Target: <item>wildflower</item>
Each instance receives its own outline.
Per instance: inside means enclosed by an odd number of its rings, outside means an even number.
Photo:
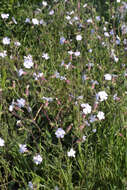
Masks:
[[[71,50],[67,52],[69,53],[67,54],[73,55],[74,52]]]
[[[117,0],[117,3],[120,3],[121,0]]]
[[[56,132],[55,133],[56,137],[59,138],[64,138],[65,132],[62,128],[58,128]]]
[[[35,163],[37,165],[41,163],[42,162],[42,158],[39,154],[33,157],[34,164]]]
[[[14,103],[15,105],[14,99],[9,107],[9,111],[12,112],[14,108]]]
[[[47,53],[43,53],[42,58],[45,58],[43,59],[48,60],[49,58],[48,54]]]
[[[70,16],[66,16],[66,19],[69,20],[72,18]]]
[[[5,143],[3,139],[1,137],[0,139],[0,145],[1,147],[4,146],[4,142]]]
[[[4,52],[0,52],[0,57],[4,58],[5,57],[7,56],[7,51],[2,51]]]
[[[101,120],[105,119],[105,117],[104,112],[100,111],[99,111],[97,115],[98,119]]]
[[[91,130],[95,133],[96,131],[96,129]]]
[[[87,136],[86,138],[85,134],[82,138],[83,141],[86,141]]]
[[[39,23],[38,19],[34,18],[33,17],[32,22],[34,25],[39,25]]]
[[[40,24],[45,26],[46,24],[42,18],[40,21]]]
[[[19,144],[19,149],[20,147],[19,152],[22,153],[23,153],[28,151],[25,144]]]
[[[43,95],[42,99],[48,101],[48,102],[52,102],[53,100],[53,98],[51,97],[44,97]]]
[[[9,14],[2,13],[1,15],[2,19],[8,19],[9,15]]]
[[[69,152],[67,152],[68,157],[75,157],[76,150],[75,152],[72,147]]]
[[[17,22],[13,16],[12,18],[13,21],[16,25],[17,23]]]
[[[26,18],[25,23],[30,23],[30,19],[28,18]]]
[[[63,37],[60,38],[60,43],[61,45],[64,44],[64,43],[66,39]]]
[[[25,100],[22,98],[18,99],[17,100],[17,105],[20,109],[21,108],[25,106]]]
[[[19,45],[20,47],[21,43],[17,41],[13,43],[15,44],[14,45],[18,47]]]
[[[92,23],[93,22],[91,18],[87,20],[87,23]]]
[[[91,52],[94,50],[90,49],[88,51],[89,53],[93,53]]]
[[[99,93],[98,91],[97,98],[98,99],[102,102],[102,101],[107,100],[108,96],[108,94],[104,91],[100,91]]]
[[[30,69],[33,65],[34,64],[32,58],[33,57],[29,54],[28,56],[24,56],[24,67],[28,69]]]
[[[28,182],[28,187],[33,190],[34,186],[33,188],[33,184],[30,180],[30,182]]]
[[[81,35],[77,35],[76,38],[77,41],[81,41],[82,40],[82,36]]]
[[[20,69],[16,72],[18,72],[18,75],[19,77],[23,75],[24,73],[23,69]]]
[[[100,16],[96,16],[96,20],[98,21],[102,20],[100,18]]]
[[[110,37],[110,36],[108,32],[104,32],[104,36],[106,37]]]
[[[91,106],[88,104],[81,104],[81,107],[83,107],[83,112],[84,114],[88,114],[91,113]]]
[[[47,2],[45,1],[43,1],[42,4],[45,8],[47,6]]]
[[[10,43],[10,38],[6,37],[4,37],[2,42],[3,42],[4,45],[9,45]]]
[[[91,115],[89,119],[90,123],[92,123],[96,121],[96,116],[95,115]]]
[[[79,51],[75,51],[77,52],[74,52],[74,54],[76,57],[80,56],[80,52]]]
[[[111,81],[110,80],[112,79],[112,75],[110,74],[105,74],[104,76],[105,80]]]
[[[54,14],[54,10],[51,10],[49,13],[49,15],[53,15]]]
[[[87,7],[87,3],[83,5],[83,8]]]

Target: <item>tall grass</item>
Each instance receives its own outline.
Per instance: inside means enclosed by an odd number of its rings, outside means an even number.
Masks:
[[[0,61],[1,73],[0,81],[1,85],[0,90],[0,130],[0,189],[5,190],[47,189],[60,190],[127,190],[127,72],[127,19],[126,15],[127,9],[127,3],[123,1],[105,1],[105,3],[101,1],[65,1],[54,0],[45,2],[37,1],[17,1],[1,1],[0,6]]]

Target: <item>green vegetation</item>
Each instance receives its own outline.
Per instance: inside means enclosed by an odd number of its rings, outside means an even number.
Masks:
[[[0,68],[1,72],[0,79],[0,99],[1,103],[0,108],[0,190],[27,190],[31,189],[42,190],[127,190],[127,2],[120,0],[111,1],[79,0],[75,1],[71,0],[33,1],[25,0],[21,1],[17,0],[0,0]]]

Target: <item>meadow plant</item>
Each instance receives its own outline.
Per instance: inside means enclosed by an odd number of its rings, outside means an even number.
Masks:
[[[57,0],[47,1],[34,0],[26,1],[12,0],[10,1],[0,0],[0,68],[1,72],[0,77],[0,120],[0,190],[27,190],[31,189],[42,190],[114,190],[123,190],[127,189],[127,4],[125,0],[104,1],[100,0],[78,0],[74,1],[70,0]]]

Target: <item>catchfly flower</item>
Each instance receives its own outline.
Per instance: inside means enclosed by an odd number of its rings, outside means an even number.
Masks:
[[[108,96],[108,94],[104,91],[100,91],[99,93],[98,91],[97,98],[98,99],[102,102],[102,101],[107,100]]]
[[[75,155],[76,151],[72,148],[71,147],[70,151],[67,152],[68,157],[75,157]]]
[[[41,155],[37,154],[39,155],[34,156],[33,159],[34,163],[37,165],[41,163],[42,161],[42,159]]]
[[[1,137],[0,139],[0,145],[1,147],[4,146],[4,142],[5,143],[3,139]]]
[[[99,111],[97,115],[97,118],[100,120],[106,119],[105,118],[104,112],[100,111]]]
[[[9,14],[2,13],[1,15],[2,19],[8,19],[9,15]]]
[[[65,132],[62,128],[58,128],[56,132],[55,133],[56,137],[59,138],[64,138]]]
[[[4,37],[2,41],[4,45],[9,45],[10,43],[10,38],[6,37]]]
[[[110,74],[105,74],[104,76],[105,80],[111,81],[110,80],[112,79],[112,75]]]
[[[49,53],[43,53],[42,58],[45,58],[43,59],[48,60],[50,58],[48,54]]]
[[[24,56],[24,66],[25,68],[30,69],[33,65],[34,64],[33,61],[32,56],[29,54],[28,56]]]
[[[33,17],[32,22],[34,25],[39,25],[39,23],[38,19],[34,18]]]
[[[91,107],[88,103],[86,104],[81,104],[82,109],[83,107],[83,112],[84,114],[88,114],[91,113]]]
[[[76,38],[77,41],[81,41],[82,40],[82,36],[81,35],[77,35]]]
[[[20,153],[24,153],[28,151],[26,145],[27,144],[19,144],[19,149],[20,147],[19,151]]]
[[[19,99],[17,99],[17,105],[20,109],[21,108],[25,106],[25,99],[21,98]]]

